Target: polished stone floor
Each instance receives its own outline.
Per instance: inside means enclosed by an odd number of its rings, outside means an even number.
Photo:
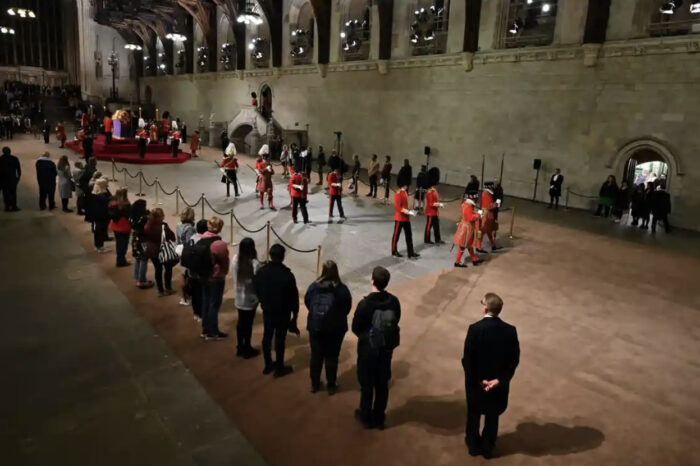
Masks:
[[[386,432],[363,432],[351,419],[359,394],[355,376],[355,336],[346,336],[340,367],[341,391],[334,397],[308,394],[308,338],[290,338],[288,356],[296,373],[280,381],[261,376],[262,361],[242,361],[234,358],[234,341],[203,343],[188,310],[177,306],[177,298],[157,299],[154,292],[135,290],[127,270],[113,268],[114,256],[93,253],[88,226],[72,214],[38,214],[25,194],[36,189],[30,164],[44,144],[20,139],[12,145],[26,168],[22,214],[0,217],[0,234],[5,281],[2,290],[5,314],[2,339],[3,372],[17,382],[3,387],[16,406],[2,408],[3,442],[19,464],[57,464],[45,458],[68,458],[68,464],[94,463],[76,460],[109,451],[109,460],[129,464],[153,463],[153,450],[160,450],[163,464],[255,464],[249,441],[269,465],[374,464],[380,456],[387,465],[457,465],[485,463],[467,455],[462,442],[465,407],[460,359],[467,324],[479,318],[479,301],[486,291],[501,293],[506,303],[502,317],[518,327],[522,357],[512,385],[509,409],[502,418],[496,464],[577,465],[688,465],[700,463],[694,441],[700,432],[700,364],[700,294],[696,291],[700,262],[700,239],[696,233],[678,231],[657,236],[575,211],[548,211],[541,205],[507,198],[506,206],[515,208],[514,239],[507,238],[511,212],[503,213],[501,237],[508,248],[477,269],[453,270],[450,245],[422,247],[422,217],[414,220],[414,238],[423,256],[417,261],[390,258],[391,208],[363,198],[345,200],[347,224],[327,224],[327,199],[321,191],[311,197],[312,226],[293,225],[288,210],[260,211],[251,191],[252,171],[242,167],[243,197],[226,200],[212,150],[204,150],[204,159],[173,167],[143,167],[148,182],[157,176],[167,191],[179,185],[187,202],[193,202],[203,193],[217,210],[228,211],[231,205],[246,227],[258,227],[268,220],[286,241],[302,249],[322,245],[323,258],[335,258],[356,302],[368,289],[368,274],[376,263],[392,270],[391,290],[403,301],[402,346],[396,351]],[[288,260],[302,289],[315,277],[316,254],[290,253]],[[222,327],[230,332],[236,324],[231,293],[227,289],[221,316]],[[451,239],[458,208],[455,202],[441,215],[445,239]],[[158,196],[168,214],[175,214],[175,200]],[[276,191],[278,208],[289,203],[281,183]],[[211,418],[215,428],[194,427],[197,420]],[[262,252],[266,238],[263,232],[253,235]],[[262,331],[258,316],[253,337],[258,342]],[[443,187],[443,197],[451,197],[455,188]],[[131,193],[139,190],[137,181],[128,181]],[[234,229],[234,243],[244,234]],[[152,414],[161,424],[148,424]],[[62,154],[51,143],[53,156]],[[109,163],[100,169],[111,175]],[[149,203],[156,202],[150,187]]]

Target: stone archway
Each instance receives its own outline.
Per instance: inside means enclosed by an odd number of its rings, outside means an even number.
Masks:
[[[253,131],[253,126],[247,123],[243,123],[236,127],[230,132],[229,137],[230,141],[234,143],[237,153],[241,153],[250,154],[254,144],[251,138]]]
[[[663,142],[652,138],[639,138],[631,141],[623,145],[617,152],[608,162],[607,167],[612,169],[616,173],[625,175],[631,161],[637,157],[646,162],[657,160],[666,163],[669,167],[667,182],[667,190],[672,193],[676,193],[679,189],[679,183],[673,181],[675,178],[684,175],[683,169],[679,159],[674,154],[668,146]]]

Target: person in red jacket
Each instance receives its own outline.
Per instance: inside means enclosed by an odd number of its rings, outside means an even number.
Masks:
[[[160,135],[160,139],[162,144],[166,144],[169,135],[170,127],[169,113],[165,112],[161,121]]]
[[[199,148],[199,131],[195,130],[194,134],[192,135],[190,145],[190,149],[192,157],[198,157],[197,152]]]
[[[472,198],[468,197],[462,204],[462,217],[454,237],[454,245],[459,247],[454,265],[456,267],[463,268],[468,266],[461,261],[466,248],[472,260],[473,265],[477,265],[482,262],[474,255],[473,245],[479,219],[479,215],[475,208],[476,204]]]
[[[181,134],[178,127],[176,122],[173,122],[172,126],[172,130],[170,134],[172,153],[172,157],[175,158],[178,156],[179,149],[179,145],[181,141]]]
[[[487,253],[482,247],[483,235],[487,236],[491,245],[491,250],[496,251],[502,248],[497,245],[493,233],[496,227],[496,222],[494,213],[500,204],[500,201],[494,201],[493,188],[493,183],[486,183],[481,199],[481,208],[483,213],[481,217],[481,224],[480,226],[481,234],[478,239],[476,252],[483,253]]]
[[[290,193],[292,200],[292,217],[294,223],[298,223],[297,218],[299,208],[300,209],[303,217],[304,225],[309,223],[307,208],[306,208],[308,189],[308,179],[301,173],[296,172],[290,177],[289,186]]]
[[[231,196],[230,195],[230,186],[233,185],[235,194],[235,198],[240,196],[239,192],[237,176],[238,166],[237,158],[233,154],[224,158],[221,164],[221,168],[226,178],[227,197]]]
[[[337,204],[338,209],[340,216],[341,222],[346,219],[342,204],[342,179],[340,166],[329,173],[327,178],[329,189],[329,216],[328,223],[332,223],[334,204]]]
[[[131,207],[127,194],[127,188],[118,188],[114,197],[108,206],[110,221],[108,227],[114,234],[116,246],[116,267],[124,267],[130,265],[126,257],[131,229],[131,225],[129,218]]]
[[[445,244],[441,239],[439,217],[439,208],[445,206],[439,200],[438,193],[435,187],[439,182],[440,173],[438,167],[432,167],[427,174],[427,179],[429,188],[425,194],[424,201],[425,203],[424,210],[426,217],[426,224],[424,236],[424,243],[429,244],[434,244],[431,240],[431,229],[434,233],[435,237],[435,243],[440,244]]]
[[[394,195],[394,205],[395,209],[394,218],[395,223],[392,241],[392,256],[398,257],[402,257],[397,248],[399,237],[403,229],[405,235],[408,255],[409,258],[416,258],[420,256],[413,250],[412,233],[410,221],[410,217],[417,214],[408,208],[408,196],[407,191],[410,185],[411,181],[407,174],[402,171],[397,178],[397,182],[400,187],[399,191]]]
[[[112,140],[113,127],[113,123],[112,118],[108,115],[106,115],[103,120],[104,130],[105,135],[106,139],[106,144],[111,144]]]
[[[273,189],[272,176],[274,172],[273,166],[262,159],[262,161],[257,163],[256,167],[259,173],[258,190],[260,198],[260,209],[264,209],[264,197],[266,193],[270,210],[276,210],[273,200]]]
[[[67,138],[66,135],[66,131],[64,123],[60,121],[57,126],[56,131],[56,135],[57,139],[61,142],[60,148],[64,148],[65,146],[65,142]]]

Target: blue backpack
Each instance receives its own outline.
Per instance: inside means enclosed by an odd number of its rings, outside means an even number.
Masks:
[[[308,330],[311,332],[320,332],[326,329],[327,325],[328,317],[332,310],[335,304],[335,298],[334,287],[324,288],[315,293],[310,304],[308,320]]]

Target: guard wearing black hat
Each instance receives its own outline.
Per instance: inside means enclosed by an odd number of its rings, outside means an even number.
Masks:
[[[425,205],[424,210],[426,217],[426,224],[424,236],[424,242],[427,244],[434,244],[431,240],[431,229],[434,233],[435,239],[435,243],[440,244],[445,244],[441,239],[439,217],[439,208],[444,207],[444,204],[440,203],[436,186],[439,184],[440,172],[436,166],[427,171],[427,182],[428,188],[425,194]]]
[[[411,224],[410,223],[410,217],[416,215],[416,212],[408,208],[408,195],[407,191],[411,183],[410,173],[402,168],[397,177],[397,183],[400,188],[394,197],[395,211],[394,217],[395,223],[394,231],[392,239],[392,255],[398,257],[402,257],[397,248],[398,241],[402,230],[404,231],[407,246],[408,258],[416,258],[420,256],[413,249]]]

